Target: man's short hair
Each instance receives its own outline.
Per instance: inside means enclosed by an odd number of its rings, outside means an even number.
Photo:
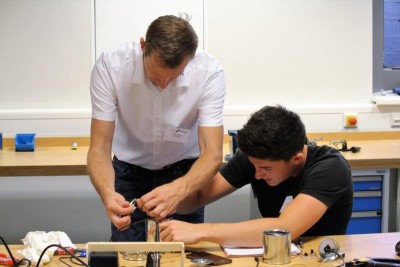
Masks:
[[[186,57],[194,57],[196,51],[198,46],[198,36],[189,22],[189,18],[187,14],[184,14],[178,17],[173,15],[168,15],[159,17],[150,24],[147,30],[146,37],[146,45],[145,56],[148,56],[154,52],[156,52],[161,66],[167,68],[172,69],[178,67]]]
[[[288,161],[297,153],[302,151],[307,139],[306,134],[305,127],[300,118],[297,114],[281,106],[266,106],[253,114],[248,121],[238,133],[238,148],[247,155],[258,159],[279,160],[283,160]]]

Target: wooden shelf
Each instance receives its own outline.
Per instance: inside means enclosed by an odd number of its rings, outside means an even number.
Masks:
[[[3,150],[0,150],[0,176],[47,176],[70,175],[87,175],[86,162],[87,154],[89,147],[89,137],[79,137],[77,138],[39,138],[35,141],[36,147],[34,152],[15,152],[13,145],[13,139],[5,140]],[[328,144],[330,139],[338,140],[341,139],[346,139],[349,148],[355,146],[361,147],[360,153],[342,152],[352,169],[373,169],[400,168],[400,131],[394,132],[360,133],[321,133],[309,134],[309,139],[324,136],[323,141],[317,143],[320,145]],[[223,150],[224,156],[229,153],[229,136],[225,136]],[[76,141],[78,144],[78,150],[71,150],[71,144]]]

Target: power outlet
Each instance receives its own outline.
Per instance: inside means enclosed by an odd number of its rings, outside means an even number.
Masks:
[[[391,117],[390,122],[391,122],[390,124],[392,128],[396,128],[400,127],[400,113],[391,113]]]

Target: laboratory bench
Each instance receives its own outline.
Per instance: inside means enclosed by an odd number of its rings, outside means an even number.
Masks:
[[[66,138],[40,137],[35,139],[35,151],[31,152],[16,152],[13,144],[14,138],[4,138],[3,143],[3,148],[0,152],[0,176],[42,176],[65,175],[87,175],[86,160],[89,144],[89,137],[70,137]],[[329,144],[331,140],[347,140],[348,147],[360,147],[361,149],[359,153],[346,152],[342,152],[352,169],[396,169],[400,168],[400,131],[392,131],[390,132],[366,132],[314,133],[308,134],[308,138],[311,140],[323,137],[322,141],[317,141],[318,145]],[[223,148],[224,156],[229,153],[229,141],[230,137],[226,135],[224,138],[224,143]],[[77,148],[73,149],[72,144],[77,142]]]

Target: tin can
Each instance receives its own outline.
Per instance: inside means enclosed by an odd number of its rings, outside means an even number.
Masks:
[[[291,232],[287,230],[279,229],[273,229],[271,230],[267,230],[263,232],[263,246],[264,250],[263,255],[263,262],[269,264],[289,264],[291,260]]]

